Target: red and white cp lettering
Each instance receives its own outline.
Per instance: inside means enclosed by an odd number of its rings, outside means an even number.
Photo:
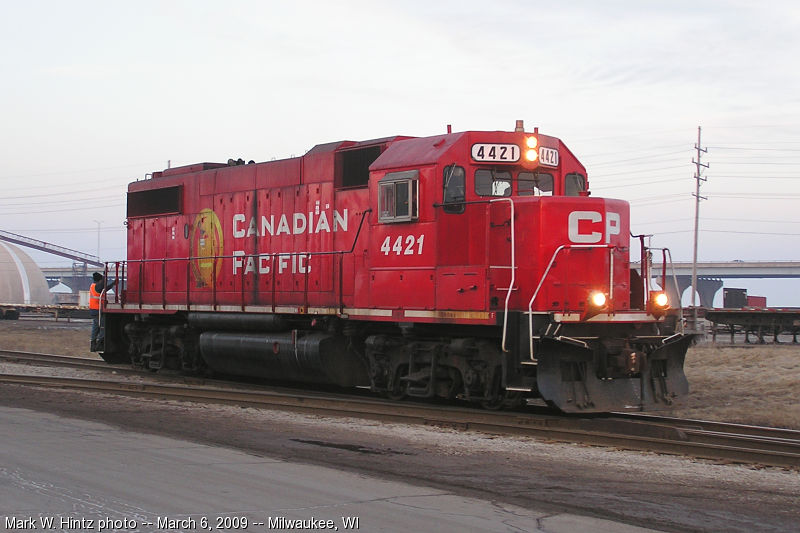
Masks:
[[[602,213],[595,211],[574,211],[569,214],[568,221],[568,237],[571,242],[581,244],[591,244],[600,243],[605,236],[605,244],[610,243],[612,235],[619,235],[620,231],[621,221],[619,213],[611,212],[606,212],[604,217]]]

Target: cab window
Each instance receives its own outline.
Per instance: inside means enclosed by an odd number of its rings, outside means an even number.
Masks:
[[[443,208],[446,213],[463,213],[465,209],[464,202],[466,198],[465,193],[466,188],[465,179],[465,171],[463,167],[451,165],[444,169],[443,178]]]
[[[478,169],[475,173],[475,192],[480,196],[506,197],[511,196],[511,173],[508,171],[497,171],[493,169]]]
[[[419,170],[388,173],[379,182],[379,222],[398,222],[414,220],[418,219],[418,192]]]
[[[586,178],[582,174],[576,173],[571,173],[566,175],[565,180],[565,196],[579,196],[580,193],[586,191]]]
[[[518,196],[553,196],[553,175],[545,173],[520,172],[518,176]]]

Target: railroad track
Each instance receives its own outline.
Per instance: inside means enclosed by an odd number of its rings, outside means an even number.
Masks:
[[[616,413],[605,416],[584,417],[524,411],[492,412],[459,406],[390,401],[345,394],[259,386],[196,378],[190,381],[184,376],[157,376],[145,371],[108,365],[95,359],[0,351],[0,358],[32,364],[65,365],[140,375],[149,379],[136,383],[113,380],[6,374],[0,375],[0,382],[153,398],[255,406],[338,416],[346,416],[485,432],[495,434],[527,436],[551,440],[687,456],[730,462],[776,466],[800,469],[800,431],[638,414]],[[178,377],[183,383],[174,383]]]
[[[111,368],[103,359],[39,353],[31,352],[7,350],[0,350],[0,359],[17,363],[28,363],[43,366],[65,366],[87,368],[96,368],[99,370]],[[127,370],[136,370],[134,369],[124,369]]]

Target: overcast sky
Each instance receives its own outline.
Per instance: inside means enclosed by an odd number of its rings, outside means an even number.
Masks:
[[[622,198],[632,202],[632,231],[653,234],[653,245],[670,247],[676,261],[692,260],[694,145],[701,125],[707,181],[702,186],[700,260],[800,260],[800,4],[788,1],[753,2],[735,1],[461,1],[277,2],[262,1],[82,2],[0,0],[0,117],[0,229],[91,253],[99,252],[105,261],[123,258],[126,183],[168,166],[241,157],[261,161],[303,154],[315,144],[343,139],[362,140],[399,134],[417,136],[440,134],[452,123],[454,131],[512,129],[515,119],[525,119],[526,129],[560,137],[587,167],[593,195]],[[726,281],[726,286],[750,286],[750,294],[767,294],[772,304],[800,306],[800,283]],[[69,264],[66,259],[30,252],[43,267]]]

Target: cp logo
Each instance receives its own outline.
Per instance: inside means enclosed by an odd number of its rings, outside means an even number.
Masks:
[[[606,212],[605,217],[600,212],[592,211],[574,211],[569,214],[568,221],[568,237],[571,242],[582,244],[591,244],[600,243],[605,236],[605,244],[610,243],[611,235],[619,235],[621,222],[619,213],[611,212]]]

